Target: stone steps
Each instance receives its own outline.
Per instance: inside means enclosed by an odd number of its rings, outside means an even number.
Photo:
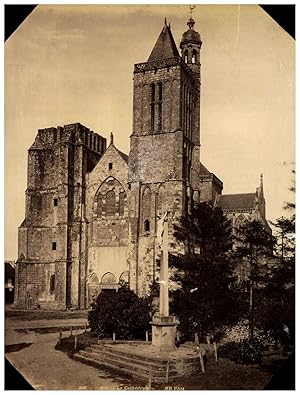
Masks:
[[[134,361],[138,366],[147,368],[147,372],[150,369],[166,371],[167,361],[158,361],[144,357],[144,358],[134,355],[130,354],[120,353],[119,350],[107,349],[100,349],[92,347],[88,347],[84,350],[92,353],[96,355],[97,354],[105,356],[109,358],[116,359],[127,363],[131,363]]]
[[[112,352],[116,355],[120,356],[129,357],[142,361],[146,361],[150,363],[165,365],[166,365],[167,361],[170,361],[170,359],[161,357],[147,356],[140,355],[133,352],[128,351],[130,352],[119,350],[121,349],[117,349],[112,345],[107,345],[95,344],[91,346],[90,347],[96,352]]]
[[[190,371],[200,370],[199,362],[199,358],[195,357],[182,359],[170,359],[153,356],[145,356],[131,352],[127,352],[118,349],[112,345],[96,344],[85,349],[74,355],[74,359],[103,368],[107,368],[117,372],[122,375],[133,378],[142,382],[147,383],[150,375],[153,382],[160,383],[165,383],[173,380],[177,378],[182,377],[185,372]],[[184,368],[181,367],[183,363]]]
[[[142,380],[141,381],[141,382],[145,382],[148,380],[148,376],[144,374],[137,372],[134,375],[132,370],[118,367],[104,361],[99,361],[94,358],[87,357],[80,354],[74,354],[74,359],[87,364],[94,366],[98,368],[107,368],[110,370],[117,372],[117,373],[126,376],[124,377],[129,377]]]
[[[80,351],[80,355],[89,358],[94,359],[100,362],[104,362],[110,365],[111,367],[125,369],[132,371],[134,377],[137,373],[140,374],[145,375],[145,377],[149,377],[150,371],[153,377],[160,378],[164,379],[166,375],[166,367],[152,365],[151,367],[145,363],[140,365],[139,361],[127,357],[127,361],[125,358],[121,359],[117,356],[110,353],[95,353],[87,351]],[[176,377],[176,370],[169,369],[169,377]]]

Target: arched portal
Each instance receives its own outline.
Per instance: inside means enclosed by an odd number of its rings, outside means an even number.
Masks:
[[[96,302],[97,297],[99,293],[100,287],[99,280],[97,274],[94,272],[90,274],[87,280],[88,290],[88,296],[87,294],[88,300],[88,305],[92,304],[92,303]]]

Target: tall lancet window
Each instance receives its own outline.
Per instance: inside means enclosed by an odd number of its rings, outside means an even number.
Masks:
[[[106,200],[105,209],[106,215],[115,215],[116,207],[116,199],[115,192],[111,190],[106,193]]]
[[[155,85],[153,82],[150,87],[150,110],[151,114],[150,115],[151,119],[151,123],[150,128],[151,126],[151,131],[155,130],[154,129],[155,121]]]
[[[121,191],[119,194],[119,214],[120,216],[124,216],[124,214],[125,192]]]
[[[142,198],[142,209],[143,227],[143,231],[146,232],[150,232],[151,211],[151,192],[149,187],[146,187],[143,193]]]
[[[162,108],[163,90],[162,83],[159,83],[158,86],[158,104],[157,102],[158,108],[158,130],[161,131],[162,129]]]
[[[155,131],[161,131],[163,126],[163,86],[161,82],[160,82],[156,84],[152,83],[150,86],[150,128],[152,132]]]

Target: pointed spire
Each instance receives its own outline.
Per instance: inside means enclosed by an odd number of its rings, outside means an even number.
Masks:
[[[110,145],[111,145],[115,144],[113,142],[113,134],[111,131],[110,136]]]
[[[148,59],[148,61],[152,61],[165,59],[179,56],[178,50],[171,32],[170,28],[167,24],[166,18],[165,17],[164,25],[162,30],[150,55]]]
[[[261,196],[263,196],[263,173],[261,173],[260,178],[260,184],[259,191]]]

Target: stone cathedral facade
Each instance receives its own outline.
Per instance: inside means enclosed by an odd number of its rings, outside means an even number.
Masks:
[[[179,53],[169,26],[166,22],[147,61],[134,66],[133,91],[133,129],[130,138],[130,151],[128,156],[117,149],[111,135],[108,147],[106,139],[78,123],[59,127],[39,130],[34,142],[28,152],[28,175],[25,218],[19,229],[16,279],[15,306],[21,308],[61,309],[70,308],[86,308],[102,290],[116,290],[123,281],[128,282],[131,289],[141,295],[147,294],[151,283],[158,277],[156,231],[158,215],[169,210],[169,251],[175,253],[181,248],[172,236],[172,225],[190,209],[192,202],[208,201],[223,208],[234,224],[248,217],[260,219],[266,224],[262,183],[255,193],[231,195],[222,195],[223,184],[214,174],[208,171],[200,161],[200,99],[201,79],[200,66],[201,38],[194,28],[195,22],[190,17],[187,31],[183,33]]]

